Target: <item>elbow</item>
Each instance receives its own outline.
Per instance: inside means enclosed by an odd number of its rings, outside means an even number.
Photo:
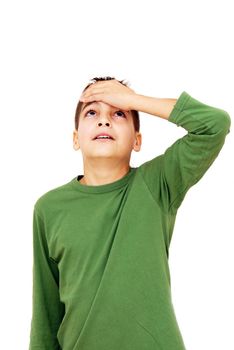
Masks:
[[[229,114],[224,110],[220,109],[217,109],[217,112],[215,120],[215,125],[216,133],[226,135],[230,132],[231,124],[231,118]]]
[[[212,113],[213,117],[212,118],[212,124],[210,124],[210,134],[219,136],[224,137],[230,132],[231,124],[231,118],[230,116],[225,110],[221,109],[215,108]]]
[[[223,121],[225,133],[228,134],[230,132],[231,124],[231,118],[229,114],[225,111],[223,111]]]

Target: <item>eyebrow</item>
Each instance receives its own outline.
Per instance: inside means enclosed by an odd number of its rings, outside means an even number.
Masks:
[[[95,101],[90,101],[92,102],[87,102],[83,107],[81,111],[83,111],[85,108],[91,104],[96,104],[99,102]]]
[[[87,102],[86,105],[85,103],[82,109],[81,108],[81,112],[87,107],[92,104],[99,104],[99,102],[95,101],[89,101],[91,102]],[[130,113],[130,111],[124,111],[127,112],[129,115]],[[113,108],[115,108],[114,106]],[[122,110],[121,108],[120,110]]]

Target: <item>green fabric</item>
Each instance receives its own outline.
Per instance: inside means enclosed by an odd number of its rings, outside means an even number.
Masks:
[[[184,350],[185,346],[176,318],[171,295],[170,276],[168,261],[170,244],[177,211],[186,193],[204,174],[218,155],[230,130],[231,119],[226,111],[201,103],[183,91],[179,97],[169,117],[168,121],[186,129],[188,133],[170,146],[165,152],[135,168],[131,167],[129,172],[119,180],[105,185],[94,186],[81,184],[78,180],[83,176],[78,175],[65,184],[43,194],[35,203],[33,218],[33,310],[31,322],[30,350],[171,350]]]

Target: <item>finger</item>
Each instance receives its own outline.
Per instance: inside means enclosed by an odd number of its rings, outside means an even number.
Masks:
[[[94,93],[109,93],[116,88],[116,83],[119,83],[116,81],[110,80],[108,81],[102,81],[95,83],[90,86],[83,92],[84,94],[84,96],[89,96],[89,94]],[[86,95],[87,93],[88,95]]]
[[[107,86],[111,86],[109,85],[114,84],[110,82],[112,81],[99,81],[97,82],[92,84],[84,91],[93,91],[94,89],[101,88]]]
[[[102,101],[100,94],[92,94],[88,96],[81,96],[80,101],[83,102],[87,102],[98,101]]]
[[[88,98],[94,95],[102,95],[100,94],[104,95],[105,91],[99,87],[100,88],[96,88],[88,91],[83,92],[81,96],[85,98]]]

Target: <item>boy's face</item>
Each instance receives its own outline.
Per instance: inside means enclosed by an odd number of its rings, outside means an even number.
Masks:
[[[74,129],[73,136],[73,146],[76,151],[80,148],[84,159],[87,160],[90,158],[108,158],[124,160],[129,163],[132,150],[140,151],[141,143],[141,134],[135,131],[131,112],[123,110],[102,102],[97,102],[93,101],[92,103],[86,106],[86,102],[82,106],[79,121],[78,131]],[[112,136],[113,140],[99,140],[94,138],[101,133],[106,133]]]

